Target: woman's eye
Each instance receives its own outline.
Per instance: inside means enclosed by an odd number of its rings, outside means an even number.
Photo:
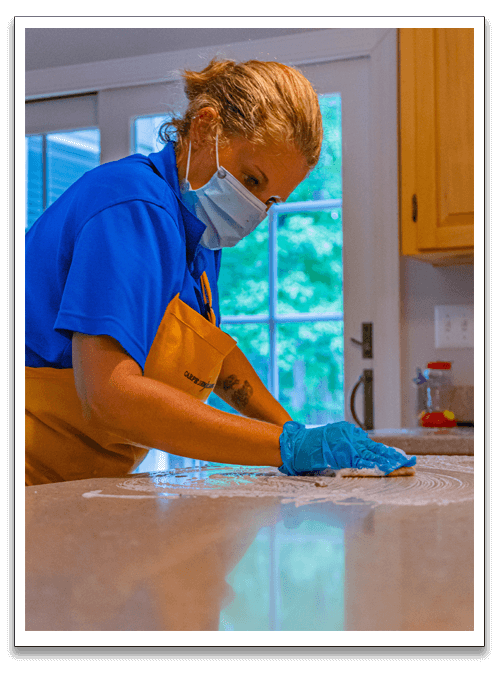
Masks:
[[[259,180],[256,178],[252,176],[244,175],[245,182],[248,186],[255,187],[259,185]]]

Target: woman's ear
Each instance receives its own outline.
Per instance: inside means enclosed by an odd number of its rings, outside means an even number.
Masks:
[[[194,149],[199,148],[208,143],[212,145],[215,139],[216,126],[219,116],[216,110],[212,107],[204,107],[197,112],[191,122],[189,137]]]

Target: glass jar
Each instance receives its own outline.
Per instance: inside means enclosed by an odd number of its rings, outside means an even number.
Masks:
[[[452,381],[451,366],[451,362],[429,362],[423,374],[425,380],[418,385],[418,408],[421,409],[419,417],[419,424],[425,427],[454,427],[456,423],[453,412],[451,412]]]

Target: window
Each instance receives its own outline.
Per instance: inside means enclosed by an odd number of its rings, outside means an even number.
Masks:
[[[50,205],[72,184],[87,171],[99,165],[100,159],[100,134],[98,129],[85,129],[34,135],[27,135],[26,140],[26,231],[30,228],[43,211]]]
[[[133,127],[133,152],[145,155],[158,151],[163,147],[163,143],[158,139],[159,128],[167,119],[166,115],[158,116],[142,116],[135,119]]]

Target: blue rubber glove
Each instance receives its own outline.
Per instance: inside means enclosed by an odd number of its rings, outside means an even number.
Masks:
[[[280,447],[283,464],[278,470],[289,475],[304,475],[329,469],[334,470],[349,468],[377,468],[387,474],[401,467],[408,467],[416,464],[416,456],[410,457],[394,448],[372,441],[363,430],[347,422],[339,422],[313,428],[306,429],[304,425],[291,421],[285,424],[280,439]]]

